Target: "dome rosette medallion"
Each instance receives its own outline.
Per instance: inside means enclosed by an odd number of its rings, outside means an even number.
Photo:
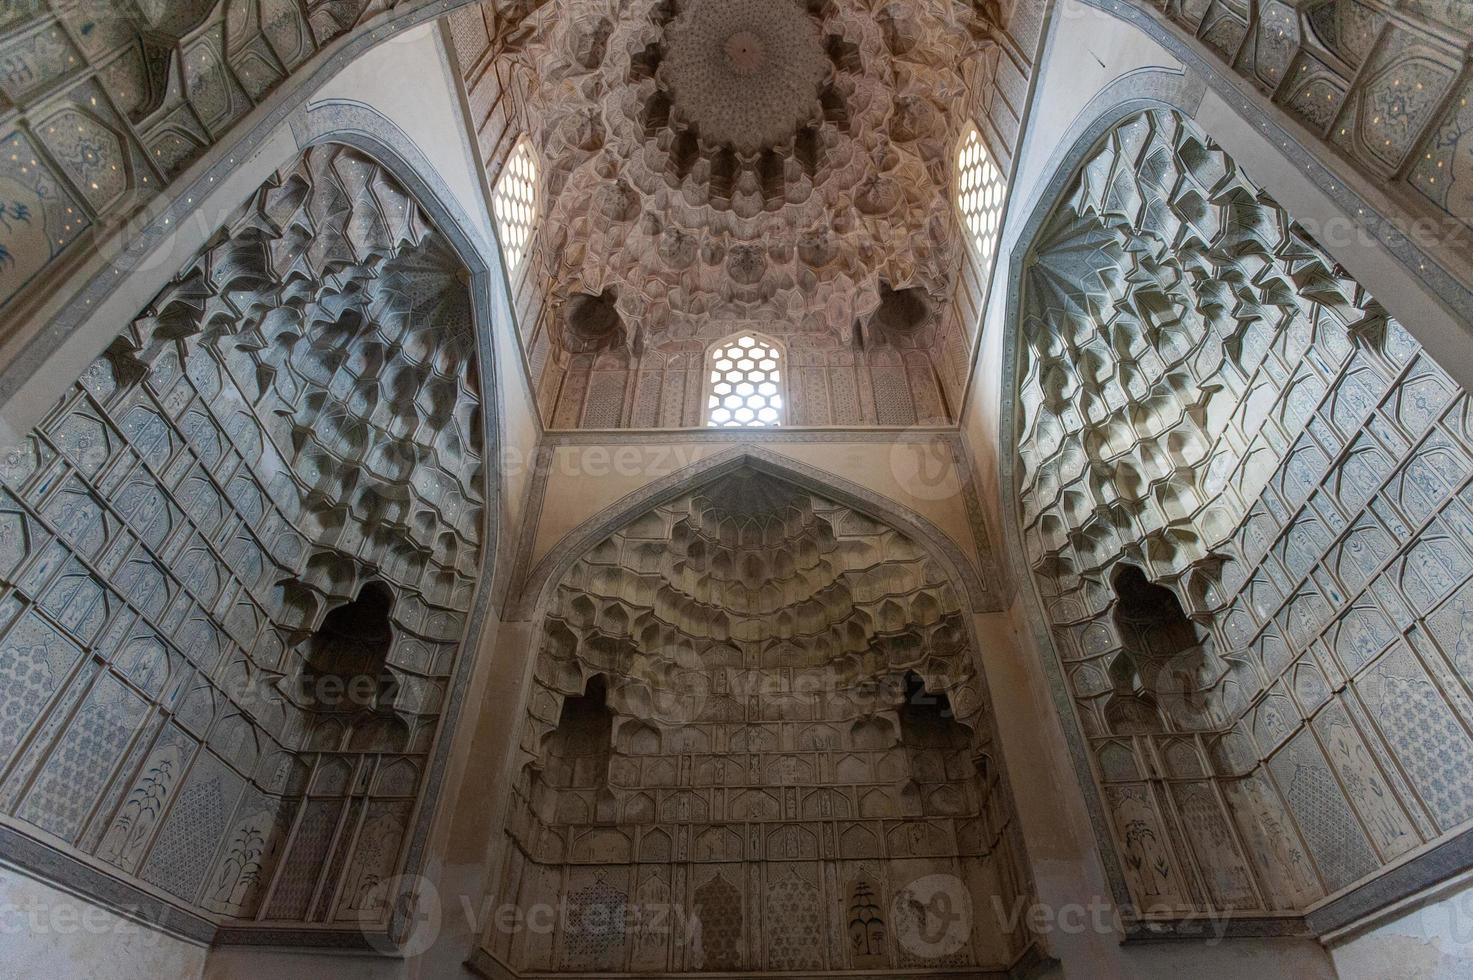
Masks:
[[[792,0],[695,0],[669,25],[666,55],[658,75],[677,112],[706,144],[733,148],[737,153],[750,154],[789,143],[803,126],[821,117],[820,88],[831,73],[815,20]]]

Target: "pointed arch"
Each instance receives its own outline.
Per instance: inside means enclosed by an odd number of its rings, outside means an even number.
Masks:
[[[1054,417],[1021,424],[1044,369],[1068,358],[1041,353],[1030,361],[1028,351],[1064,321],[1080,333],[1073,316],[1089,321],[1078,300],[1080,281],[1094,270],[1058,260],[1072,244],[1094,233],[1092,221],[1103,229],[1091,243],[1128,252],[1139,243],[1169,239],[1174,229],[1157,219],[1168,210],[1143,192],[1149,206],[1118,210],[1100,200],[1128,199],[1135,177],[1151,165],[1188,174],[1210,154],[1216,168],[1196,180],[1211,184],[1217,208],[1273,209],[1273,226],[1283,237],[1266,238],[1261,249],[1275,261],[1312,256],[1353,300],[1342,304],[1352,313],[1314,318],[1315,333],[1294,347],[1300,334],[1281,322],[1274,339],[1283,338],[1282,360],[1292,363],[1325,349],[1330,389],[1362,373],[1361,363],[1385,364],[1372,402],[1392,403],[1382,391],[1397,384],[1410,363],[1433,364],[1437,351],[1418,347],[1411,323],[1405,332],[1397,322],[1402,305],[1415,312],[1421,299],[1414,288],[1392,289],[1392,308],[1372,308],[1376,284],[1351,279],[1359,274],[1347,264],[1368,246],[1334,240],[1316,241],[1297,223],[1293,206],[1273,196],[1279,186],[1298,196],[1290,178],[1266,171],[1274,185],[1253,183],[1262,169],[1261,147],[1229,125],[1222,145],[1194,111],[1204,89],[1190,76],[1154,70],[1104,90],[1060,139],[1064,151],[1034,188],[1029,206],[1007,232],[1011,284],[1003,325],[998,452],[1006,545],[1036,644],[1049,653],[1042,662],[1097,836],[1100,856],[1117,901],[1126,903],[1162,893],[1162,882],[1141,876],[1143,836],[1122,833],[1122,823],[1167,828],[1174,807],[1201,824],[1228,825],[1223,805],[1203,794],[1167,802],[1159,815],[1139,806],[1120,785],[1138,771],[1138,763],[1102,738],[1130,733],[1145,740],[1165,737],[1134,729],[1155,727],[1155,687],[1165,693],[1160,704],[1187,709],[1167,713],[1168,732],[1197,727],[1227,732],[1246,719],[1272,717],[1276,724],[1263,726],[1268,736],[1237,765],[1279,778],[1293,766],[1323,765],[1318,748],[1284,734],[1278,743],[1278,703],[1288,704],[1286,695],[1270,689],[1276,683],[1307,683],[1305,718],[1322,708],[1324,682],[1305,671],[1285,671],[1308,642],[1354,614],[1355,595],[1323,597],[1310,585],[1292,585],[1282,597],[1270,597],[1258,623],[1247,607],[1256,602],[1254,569],[1264,557],[1253,550],[1215,547],[1259,519],[1250,514],[1267,485],[1295,500],[1318,491],[1354,523],[1367,500],[1339,493],[1330,459],[1307,476],[1290,464],[1309,413],[1290,409],[1295,387],[1285,382],[1274,393],[1274,424],[1283,423],[1283,455],[1252,447],[1239,455],[1225,448],[1220,473],[1262,472],[1262,481],[1222,479],[1245,491],[1241,508],[1221,508],[1209,496],[1193,503],[1190,515],[1182,508],[1160,507],[1162,525],[1176,520],[1185,530],[1178,534],[1139,529],[1116,543],[1088,526],[1088,515],[1060,520],[1051,516],[1072,475],[1060,490],[1035,478],[1041,467],[1064,457],[1065,430]],[[1271,888],[1282,887],[1317,932],[1340,927],[1362,913],[1441,879],[1448,867],[1412,861],[1397,868],[1395,886],[1369,849],[1357,846],[1356,856],[1333,877],[1296,879],[1283,887],[1267,872],[1226,851],[1213,857],[1210,901],[1252,909],[1269,908]],[[1182,610],[1171,610],[1170,625],[1159,624],[1163,595],[1148,596],[1151,616],[1126,608],[1114,623],[1070,594],[1086,579],[1099,588],[1111,563],[1133,559],[1177,586],[1177,595],[1213,594],[1214,609],[1192,609],[1192,621],[1213,626],[1209,637],[1195,637]],[[1331,551],[1333,540],[1318,521],[1264,515],[1267,542],[1280,538],[1297,552],[1304,576]],[[1075,668],[1070,652],[1102,659],[1131,646],[1170,660],[1168,668],[1149,663],[1154,676],[1142,679],[1139,658],[1116,656],[1108,674]],[[1284,827],[1305,826],[1292,793],[1281,799],[1270,786],[1262,800],[1284,816]],[[1335,416],[1348,449],[1368,423],[1365,413],[1344,408]],[[1438,371],[1438,402],[1455,399],[1455,365],[1446,363],[1447,374]],[[1245,410],[1231,423],[1255,435],[1264,414]],[[1346,886],[1354,889],[1310,914],[1317,898]],[[1320,224],[1344,200],[1333,196],[1330,203],[1312,205]],[[1462,838],[1424,835],[1422,844],[1467,846]],[[1305,830],[1306,853],[1335,851]],[[1300,637],[1280,636],[1273,624],[1281,619],[1297,626]],[[1217,577],[1226,559],[1244,564],[1236,576]],[[1369,688],[1376,680],[1359,667],[1355,685]],[[1245,386],[1233,395],[1243,407],[1257,387]],[[1162,429],[1133,430],[1141,446]],[[1211,375],[1194,377],[1199,390],[1214,391]],[[1230,179],[1244,182],[1241,198],[1227,193]],[[1256,656],[1261,672],[1243,669],[1242,662]],[[1293,655],[1270,654],[1270,649],[1284,649],[1287,640]],[[1347,252],[1344,264],[1324,246]],[[1160,198],[1178,191],[1166,180]],[[1440,592],[1417,608],[1446,600]],[[1473,459],[1464,455],[1464,473],[1473,472]],[[1200,762],[1193,757],[1183,762],[1188,772]],[[1115,446],[1111,466],[1124,454]],[[1319,173],[1309,170],[1310,181],[1321,182]],[[1150,831],[1161,838],[1177,831]],[[1364,752],[1383,751],[1368,742]]]
[[[293,118],[289,138],[272,140],[233,173],[248,190],[237,203],[243,207],[274,175],[297,165],[310,148],[331,144],[356,151],[356,156],[375,165],[414,203],[419,219],[432,224],[441,241],[435,257],[458,262],[447,282],[470,299],[454,306],[461,325],[475,338],[474,344],[455,348],[466,391],[479,395],[479,450],[494,455],[500,443],[495,367],[486,326],[492,314],[490,253],[432,164],[389,120],[363,105],[322,104]],[[163,889],[175,898],[144,894],[128,881],[105,876],[69,851],[23,845],[11,849],[16,861],[45,880],[67,880],[86,896],[202,940],[228,944],[250,935],[250,941],[302,946],[304,939],[290,927],[260,929],[232,922],[207,922],[194,916],[194,891]],[[427,691],[418,703],[426,713],[440,716],[436,744],[422,753],[428,775],[417,793],[415,816],[405,813],[402,852],[397,837],[393,846],[405,875],[418,875],[423,866],[431,824],[439,804],[448,755],[475,658],[475,649],[463,643],[442,698]],[[448,646],[480,632],[489,608],[491,569],[495,558],[499,491],[493,468],[482,467],[480,474],[465,481],[485,502],[479,527],[480,558],[463,632],[441,637]],[[197,648],[201,656],[226,634],[202,616],[179,631],[164,627],[159,631],[183,648]],[[216,753],[221,762],[247,774],[254,772],[252,736],[235,721],[228,721],[229,753]],[[227,437],[259,454],[263,433],[227,422],[200,445],[217,447]],[[353,720],[332,720],[322,731],[332,733],[330,752],[339,750]],[[408,740],[408,728],[395,722],[396,733],[372,741],[398,751]],[[258,514],[261,494],[244,479],[234,485],[244,488],[243,506]],[[312,620],[326,612],[315,601],[301,606],[288,596],[281,601]],[[114,293],[86,288],[77,295],[76,302],[88,306]],[[374,939],[354,925],[351,938],[339,934],[333,941],[367,943]],[[154,237],[150,256],[165,256],[176,243]],[[255,630],[262,619],[242,603],[235,608],[251,614],[245,625]],[[280,650],[280,636],[262,631],[262,642]],[[389,930],[399,930],[405,919],[397,906]],[[170,812],[168,818],[180,826],[185,818]],[[286,749],[278,757],[289,761],[295,749]],[[201,384],[200,398],[208,398],[208,383]],[[237,658],[228,667],[238,672],[243,662]],[[118,292],[116,303],[127,302],[128,293]],[[196,762],[189,772],[209,773]],[[267,172],[260,180],[252,180],[259,167]],[[436,631],[432,612],[426,632]],[[232,418],[249,419],[242,412]]]
[[[576,561],[615,530],[626,525],[653,508],[742,468],[769,475],[844,505],[903,532],[925,547],[977,613],[992,609],[996,600],[995,586],[984,580],[976,567],[950,538],[928,519],[875,492],[836,475],[756,445],[745,444],[723,451],[629,493],[566,534],[522,577],[507,614],[509,618],[528,620],[551,588]]]

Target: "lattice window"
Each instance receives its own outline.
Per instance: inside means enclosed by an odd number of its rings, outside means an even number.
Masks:
[[[782,425],[785,415],[785,403],[781,347],[777,343],[753,334],[744,334],[718,343],[711,351],[707,420],[708,427],[768,427]]]
[[[995,258],[1006,191],[1006,179],[988,150],[976,126],[970,126],[960,142],[958,150],[956,200],[981,272],[985,275],[989,271]]]
[[[538,216],[539,197],[538,186],[539,173],[537,161],[530,143],[524,139],[518,145],[506,162],[494,188],[493,203],[500,241],[504,250],[509,272],[515,272],[522,266]]]

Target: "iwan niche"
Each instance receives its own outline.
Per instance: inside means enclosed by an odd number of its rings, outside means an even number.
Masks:
[[[756,469],[742,468],[696,487],[628,522],[573,563],[546,600],[505,835],[498,903],[518,909],[562,908],[553,930],[488,928],[473,964],[487,976],[566,975],[857,975],[996,976],[1035,952],[1026,928],[1008,933],[994,913],[1031,895],[1014,808],[996,754],[989,696],[975,665],[968,616],[953,584],[924,546],[881,521]],[[956,915],[947,921],[926,911],[942,907]]]
[[[67,856],[89,887],[116,895],[115,878],[176,910],[193,934],[287,923],[348,926],[359,942],[389,914],[381,885],[403,868],[476,590],[483,536],[483,408],[465,267],[411,196],[372,158],[327,144],[311,150],[262,186],[116,339],[4,462],[0,507],[0,751],[0,818],[8,830]]]
[[[1264,915],[1302,912],[1467,827],[1473,816],[1473,485],[1473,405],[1390,315],[1194,124],[1166,110],[1126,118],[1092,150],[1031,248],[1016,346],[1016,499],[1023,544],[1104,808],[1103,833],[1120,859],[1130,900],[1145,917],[1231,912]]]

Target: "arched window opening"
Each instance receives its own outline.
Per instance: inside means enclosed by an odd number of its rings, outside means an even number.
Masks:
[[[504,166],[493,191],[493,205],[500,241],[504,251],[508,272],[513,273],[519,271],[528,252],[532,235],[539,216],[540,197],[539,190],[539,167],[530,142],[524,138],[513,151]]]
[[[308,644],[307,694],[309,706],[320,712],[346,713],[387,708],[392,700],[393,678],[385,666],[394,639],[391,619],[394,597],[388,586],[380,582],[368,582],[363,585],[355,599],[330,611]]]
[[[971,745],[968,729],[957,721],[948,697],[943,693],[932,693],[918,675],[910,671],[905,678],[905,698],[899,712],[902,743],[914,760],[915,753],[941,749],[962,749]]]
[[[975,125],[970,125],[958,145],[955,198],[980,277],[985,279],[994,264],[1006,194],[1006,180]]]
[[[707,427],[773,427],[783,425],[786,415],[785,383],[782,349],[777,342],[749,333],[736,336],[713,346],[709,359],[709,390],[707,402]]]

